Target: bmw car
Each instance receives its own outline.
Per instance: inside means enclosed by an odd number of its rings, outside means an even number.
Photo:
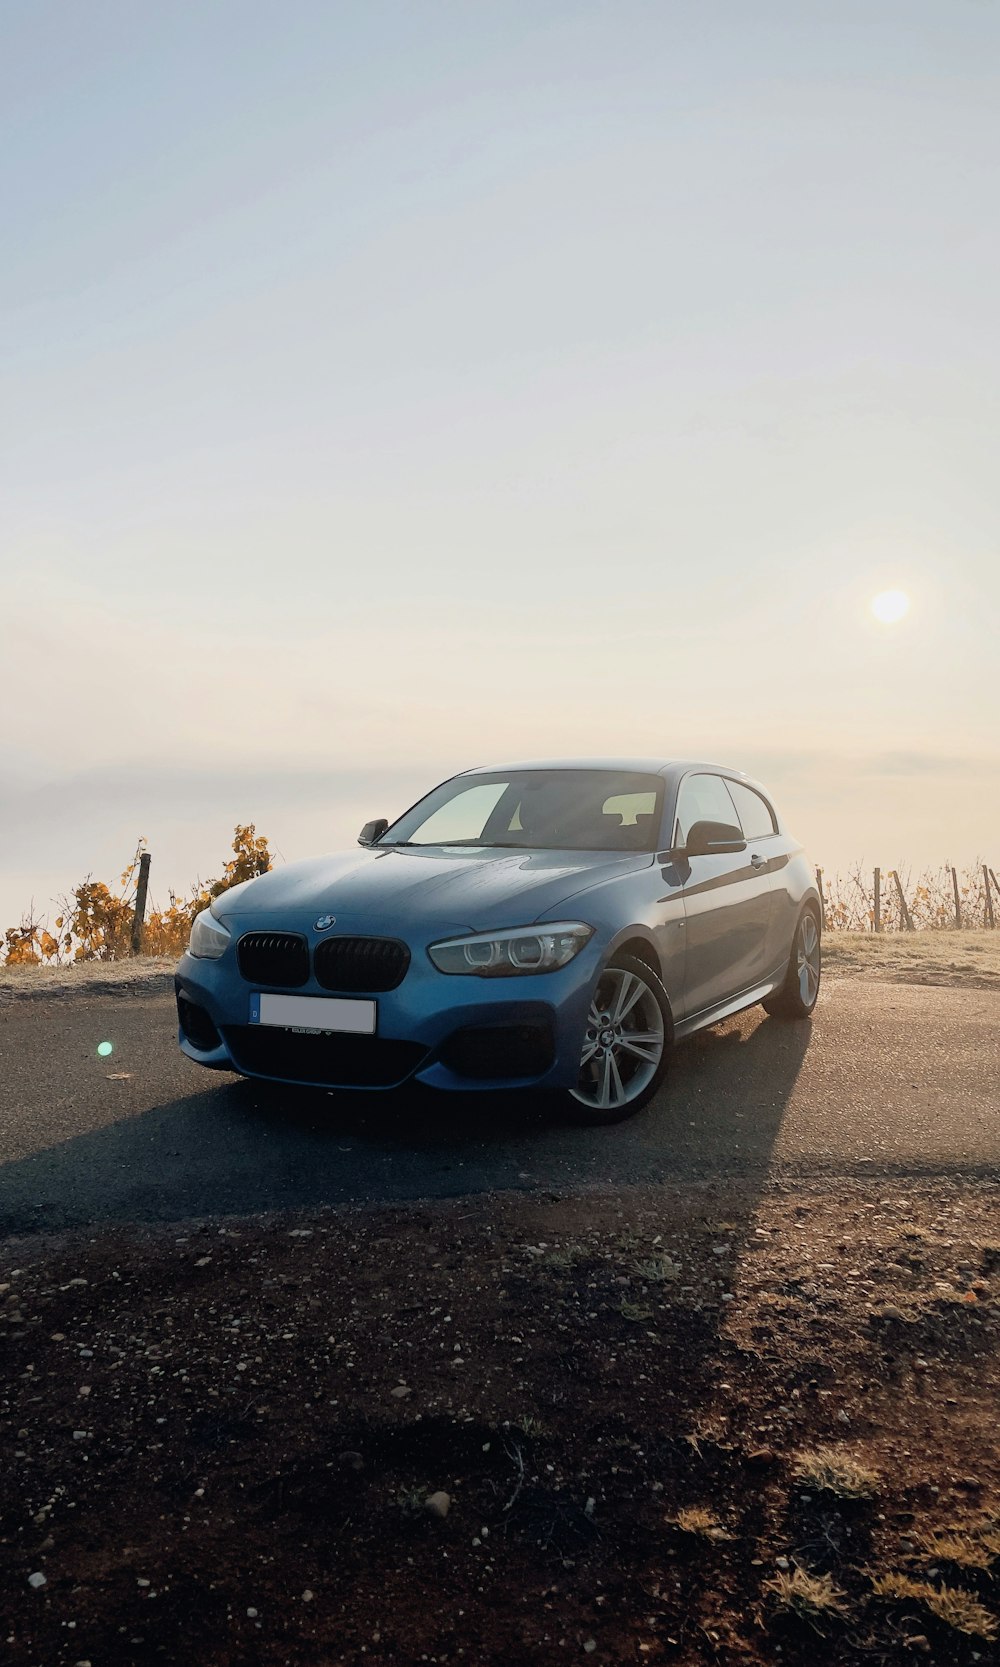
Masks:
[[[652,1098],[665,1080],[674,1043],[759,1002],[770,1014],[806,1020],[815,1008],[820,980],[822,910],[811,866],[762,785],[738,771],[705,762],[610,760],[530,763],[468,770],[440,784],[390,825],[383,817],[364,826],[356,849],[290,864],[233,887],[197,916],[176,976],[180,1047],[193,1062],[254,1078],[331,1089],[393,1089],[411,1081],[442,1090],[541,1090],[561,1096],[581,1121],[607,1124],[628,1117]]]

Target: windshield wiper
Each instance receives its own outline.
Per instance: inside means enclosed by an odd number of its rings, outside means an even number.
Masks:
[[[497,849],[510,849],[523,850],[532,848],[519,842],[507,842],[476,840],[464,840],[443,841],[438,843],[444,846],[452,847],[459,846],[470,848]]]

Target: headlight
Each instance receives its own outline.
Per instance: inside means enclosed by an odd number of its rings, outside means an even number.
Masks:
[[[434,965],[444,973],[496,977],[548,972],[565,966],[585,945],[593,935],[594,928],[581,922],[568,922],[474,934],[433,944],[427,950]]]
[[[189,945],[189,952],[194,958],[217,959],[223,955],[231,939],[231,935],[224,926],[212,916],[210,909],[205,909],[196,916],[192,927]]]

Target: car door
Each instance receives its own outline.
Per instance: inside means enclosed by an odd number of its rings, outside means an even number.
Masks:
[[[772,881],[766,865],[749,845],[745,851],[694,856],[677,861],[685,910],[685,1018],[722,1003],[765,978]],[[682,848],[691,825],[703,819],[740,827],[739,817],[723,777],[706,772],[693,772],[682,778],[677,801],[674,838],[675,848]]]
[[[726,786],[735,804],[752,862],[770,877],[771,899],[768,939],[763,977],[772,976],[787,964],[798,910],[797,903],[790,907],[787,897],[787,875],[790,841],[780,833],[774,808],[761,792],[745,783],[726,778]]]

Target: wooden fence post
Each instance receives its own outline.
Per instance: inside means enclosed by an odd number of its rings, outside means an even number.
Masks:
[[[989,875],[997,892],[998,898],[1000,898],[1000,882],[997,881],[997,877],[992,869],[988,869]]]
[[[881,871],[877,866],[874,871],[874,931],[878,934],[881,930]]]
[[[891,876],[895,884],[905,930],[914,931],[913,923],[897,871],[891,871]]]
[[[140,954],[147,898],[149,873],[151,858],[148,852],[141,854],[131,937],[131,955]]]
[[[816,880],[820,898],[821,912],[821,921],[824,932],[827,925],[825,899],[823,885],[823,872],[822,868],[817,867],[816,872]]]
[[[962,920],[960,896],[956,869],[952,866],[951,871],[955,908],[955,925],[956,929],[962,929]]]

